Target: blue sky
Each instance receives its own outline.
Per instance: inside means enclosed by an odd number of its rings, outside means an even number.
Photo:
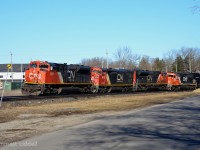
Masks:
[[[196,47],[200,48],[200,13],[192,13],[191,8],[194,5],[200,3],[198,0],[112,0],[0,0],[0,63],[10,63],[10,50],[13,54],[13,63],[27,63],[31,60],[45,60],[53,62],[65,63],[79,63],[83,58],[102,57],[106,57],[106,49],[109,53],[108,57],[114,60],[114,54],[118,48],[125,46],[130,47],[135,54],[147,55],[151,57],[158,57],[162,58],[167,51],[173,49],[179,49],[182,47]]]

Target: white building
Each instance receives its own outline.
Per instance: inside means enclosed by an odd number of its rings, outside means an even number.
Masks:
[[[8,70],[7,65],[9,64],[0,64],[0,89],[2,89],[3,84],[6,79],[7,79],[7,82],[22,82],[24,78],[24,71],[28,68],[28,64],[13,64],[13,71],[12,73],[10,69],[8,73]]]
[[[0,79],[1,81],[5,81],[7,78],[7,81],[23,81],[24,76],[24,72],[0,72]]]
[[[24,76],[24,72],[12,72],[14,73],[8,72],[9,73],[5,72],[0,72],[0,89],[3,89],[3,84],[5,81],[6,79],[8,83],[9,82],[13,82],[11,81],[16,82],[23,82]]]

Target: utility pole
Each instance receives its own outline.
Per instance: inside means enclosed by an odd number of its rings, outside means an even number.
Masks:
[[[102,69],[104,66],[104,61],[102,57],[101,65],[102,63]]]
[[[13,83],[13,70],[12,57],[12,52],[10,50],[11,60],[11,69],[12,81]]]
[[[23,71],[22,68],[23,70],[23,65],[21,61],[21,88],[22,88],[23,76]]]
[[[106,50],[106,59],[107,65],[106,63],[108,69],[108,50]]]
[[[176,73],[178,69],[177,63],[176,61]]]
[[[188,59],[189,71],[191,74],[192,70],[192,63],[191,54],[192,50],[191,48],[186,56],[188,55]]]
[[[192,66],[191,61],[191,50],[189,53],[189,69],[191,74],[192,70],[192,67],[191,64]]]

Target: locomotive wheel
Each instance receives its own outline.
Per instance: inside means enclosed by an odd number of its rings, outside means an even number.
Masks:
[[[107,88],[103,88],[103,93],[106,93],[107,92]]]
[[[123,88],[122,91],[124,94],[126,92],[126,88]]]
[[[58,94],[60,94],[62,92],[62,88],[58,88],[57,93]]]
[[[128,87],[126,87],[122,89],[122,92],[125,92],[123,93],[128,92],[129,88],[128,90]]]
[[[85,93],[85,89],[84,88],[80,88],[81,93]]]
[[[34,94],[36,96],[40,95],[41,93],[41,91],[35,91]]]
[[[92,93],[98,93],[98,87],[96,86],[92,86],[90,90]]]
[[[107,91],[107,89],[106,88],[102,88],[99,92],[100,93],[106,93]]]
[[[82,87],[84,88],[80,88],[80,90],[83,94],[84,93],[92,92],[91,89],[90,89],[87,87]]]
[[[176,91],[177,89],[177,87],[173,86],[171,87],[171,91]]]
[[[110,93],[112,91],[112,87],[108,88],[107,92]]]

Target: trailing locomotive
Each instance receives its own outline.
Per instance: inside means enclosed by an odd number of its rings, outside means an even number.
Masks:
[[[193,77],[197,83],[197,88],[200,88],[200,73],[192,73],[193,75]]]
[[[118,69],[114,69],[108,68],[110,69],[103,69],[103,74],[104,72],[103,76],[105,76],[107,81],[106,80],[107,85],[106,83],[106,90],[107,88],[106,92],[111,92],[113,90],[121,90],[123,92],[132,91],[133,89],[134,75],[134,71],[132,70]]]
[[[169,90],[173,91],[178,90],[195,90],[197,87],[197,82],[194,78],[192,73],[180,73],[169,72],[165,73],[161,73],[159,76],[158,81],[159,84],[162,84],[162,86],[161,86],[163,90]]]
[[[99,92],[101,93],[110,92],[114,90],[120,90],[121,92],[134,91],[142,91],[151,89],[162,90],[174,90],[189,89],[194,90],[199,84],[199,78],[198,74],[186,73],[178,73],[168,72],[154,71],[142,70],[134,69],[136,70],[116,69],[109,69],[79,65],[71,65],[47,62],[48,61],[31,61],[28,68],[25,72],[24,85],[23,83],[22,92],[24,94],[32,94],[36,95],[45,94],[60,94],[63,88],[69,87],[72,88],[78,88],[82,92],[88,92],[95,93]]]
[[[160,83],[158,83],[158,78],[161,73],[160,71],[156,71],[140,70],[136,70],[136,79],[135,83],[137,84],[136,90],[139,91],[145,91],[151,89],[157,89],[157,91],[160,85]]]

